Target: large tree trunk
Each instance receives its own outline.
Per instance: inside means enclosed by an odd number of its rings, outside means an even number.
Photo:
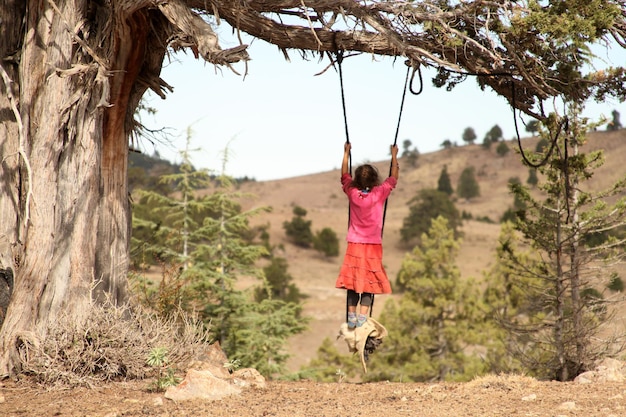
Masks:
[[[94,278],[94,262],[100,198],[103,106],[97,103],[104,84],[96,81],[97,68],[88,66],[93,61],[84,54],[66,25],[74,25],[83,18],[82,4],[64,3],[57,12],[46,2],[30,1],[12,21],[17,22],[24,20],[24,25],[11,26],[15,37],[21,36],[21,53],[12,81],[18,88],[19,113],[9,124],[23,124],[22,136],[2,137],[2,144],[9,144],[13,148],[23,146],[22,152],[10,160],[19,163],[19,178],[3,178],[2,201],[6,198],[7,186],[16,187],[20,193],[15,203],[15,210],[2,211],[2,224],[24,224],[14,242],[17,252],[12,263],[4,266],[15,270],[15,287],[0,334],[1,351],[0,374],[5,375],[19,369],[19,350],[27,344],[35,344],[44,336],[49,323],[55,320],[62,310],[80,319],[90,301],[90,292]],[[2,20],[7,21],[6,14],[12,6],[2,9]],[[63,19],[51,18],[58,13],[62,14]],[[86,65],[74,71],[73,65]]]
[[[0,209],[3,238],[0,248],[0,267],[16,271],[13,293],[0,334],[0,375],[7,375],[20,370],[19,350],[38,343],[61,312],[80,320],[87,312],[92,298],[120,303],[125,302],[130,218],[127,184],[128,135],[132,125],[127,120],[147,86],[135,87],[146,54],[147,12],[128,10],[128,16],[111,16],[88,0],[78,1],[32,1],[19,9],[16,2],[0,9],[1,20],[18,22],[26,18],[24,27],[15,24],[3,39],[2,57],[12,48],[22,52],[17,65],[8,64],[6,73],[15,86],[18,114],[11,114],[7,93],[2,98],[3,124],[1,142],[3,153],[1,201]],[[103,36],[103,26],[114,23],[113,36]],[[23,133],[18,135],[18,124],[23,124]],[[164,44],[161,48],[161,60],[165,49]]]
[[[233,48],[232,52],[221,50],[209,26],[180,2],[131,1],[119,0],[114,5],[86,0],[35,0],[26,2],[15,0],[0,4],[1,22],[24,22],[16,25],[1,25],[0,53],[3,93],[0,99],[0,146],[3,158],[0,168],[0,279],[14,274],[14,284],[9,305],[0,331],[0,375],[9,375],[20,371],[20,352],[44,338],[49,325],[55,322],[61,312],[81,321],[92,301],[122,303],[127,299],[127,271],[129,263],[130,211],[127,184],[128,142],[134,127],[134,110],[148,87],[164,98],[163,89],[172,89],[158,77],[174,27],[191,36],[178,39],[192,42],[206,59],[214,59],[216,63],[226,63],[248,58],[244,47]],[[7,301],[6,286],[0,288],[0,303]]]

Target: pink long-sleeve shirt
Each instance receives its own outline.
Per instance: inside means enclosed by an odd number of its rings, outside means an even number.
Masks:
[[[352,179],[351,174],[347,173],[342,175],[341,180],[343,191],[348,195],[350,210],[350,219],[347,237],[347,242],[357,243],[382,244],[383,211],[385,201],[397,184],[397,180],[393,177],[389,177],[380,185],[375,187],[366,193],[350,186]]]

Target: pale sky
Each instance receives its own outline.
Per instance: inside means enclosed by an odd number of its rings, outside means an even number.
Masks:
[[[329,59],[304,61],[296,51],[291,51],[291,62],[287,62],[277,48],[257,39],[249,47],[248,75],[244,78],[225,68],[216,68],[181,52],[173,57],[179,61],[165,66],[160,76],[175,89],[164,101],[152,93],[147,96],[148,105],[158,110],[155,117],[142,115],[143,122],[151,128],[169,127],[173,142],[170,146],[158,145],[157,149],[162,158],[180,163],[179,151],[184,149],[188,126],[193,130],[191,148],[201,148],[191,159],[195,167],[221,172],[224,149],[228,148],[229,156],[225,173],[234,177],[246,176],[261,181],[286,178],[332,170],[340,167],[345,134],[339,75],[332,67],[319,76],[315,76],[329,65]],[[472,127],[478,136],[476,143],[481,143],[486,133],[496,124],[500,126],[506,140],[515,137],[512,111],[507,102],[489,89],[481,92],[474,77],[470,77],[451,92],[433,86],[431,81],[433,70],[423,73],[424,92],[416,97],[407,92],[397,143],[402,150],[402,142],[408,138],[421,154],[441,150],[441,143],[447,139],[463,146],[462,134],[466,127]],[[353,162],[354,166],[367,161],[383,161],[389,159],[389,147],[394,141],[406,72],[405,60],[362,55],[343,59],[344,89]],[[614,102],[588,105],[585,115],[595,118],[602,114],[610,119],[612,110],[619,110],[624,125],[624,103]],[[603,65],[624,66],[625,51],[617,48],[602,56],[611,61]],[[521,137],[527,137],[522,121],[518,119]],[[144,145],[143,150],[150,155],[155,150],[151,145]],[[245,69],[244,64],[236,64],[235,69],[243,75]],[[415,76],[414,89],[419,87]]]

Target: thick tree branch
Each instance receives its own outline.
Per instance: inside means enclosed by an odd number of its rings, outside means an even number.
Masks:
[[[240,45],[236,47],[224,50],[220,48],[217,35],[213,31],[209,25],[199,16],[191,12],[187,5],[180,0],[158,1],[158,8],[163,14],[181,33],[177,34],[175,39],[171,40],[171,46],[175,48],[180,48],[187,47],[198,48],[193,52],[198,53],[207,61],[217,65],[228,65],[236,62],[248,60],[247,45]]]
[[[566,55],[568,46],[578,33],[557,37],[551,32],[559,30],[558,24],[554,29],[540,27],[523,19],[538,11],[531,9],[526,1],[506,0],[467,0],[462,2],[420,1],[298,0],[250,0],[246,1],[220,0],[186,0],[187,7],[214,15],[218,23],[222,18],[234,28],[278,46],[286,54],[291,49],[314,53],[352,51],[391,56],[404,56],[414,64],[438,68],[440,76],[438,84],[452,87],[459,82],[458,74],[477,75],[481,86],[489,86],[517,108],[538,119],[542,119],[541,102],[554,97],[577,100],[588,95],[589,80],[582,77],[573,80],[566,72],[560,72],[562,53],[566,54],[565,59],[578,60],[578,56]],[[626,0],[612,0],[612,4],[620,8],[622,14],[610,28],[599,27],[596,34],[611,35],[623,46],[626,32]],[[589,10],[559,10],[547,5],[540,11],[547,23],[558,22],[560,12],[566,18],[584,19]],[[520,32],[516,27],[520,21],[529,28]]]

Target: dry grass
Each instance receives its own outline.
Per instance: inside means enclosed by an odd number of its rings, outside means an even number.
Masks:
[[[24,372],[35,377],[41,384],[61,386],[77,386],[92,385],[100,382],[124,379],[143,379],[157,376],[158,370],[146,364],[151,348],[167,348],[168,364],[173,368],[182,368],[206,345],[207,335],[201,323],[181,313],[169,319],[164,319],[139,307],[100,305],[93,304],[84,321],[78,323],[75,317],[61,316],[48,331],[47,338],[24,355]]]

